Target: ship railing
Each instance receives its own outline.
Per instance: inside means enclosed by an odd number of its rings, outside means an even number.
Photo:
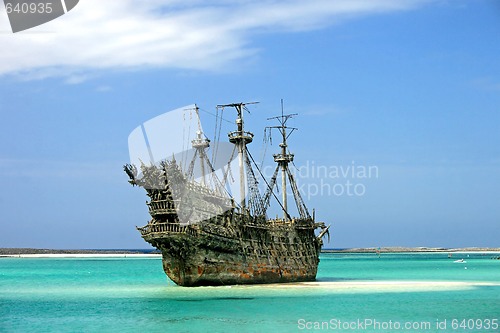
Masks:
[[[266,220],[266,223],[261,223],[263,224],[257,223],[245,223],[244,225],[247,227],[261,229],[267,229],[271,226],[288,226],[292,224],[293,224],[293,220],[287,220],[279,218],[275,218],[277,219],[272,219]]]
[[[246,132],[234,131],[228,133],[229,141],[232,143],[234,143],[240,140],[242,140],[246,142],[244,143],[249,143],[253,141],[254,134],[250,132]]]
[[[268,220],[268,223],[274,225],[288,225],[294,222],[292,221],[294,220],[289,220],[281,218],[275,218],[277,219],[272,219]]]
[[[175,203],[173,200],[155,200],[148,203],[150,215],[169,214],[176,214]]]
[[[275,218],[277,219],[272,219],[268,220],[268,223],[275,225],[291,225],[296,224],[299,219],[291,218],[293,219]]]
[[[275,218],[277,219],[273,219],[267,220],[268,224],[275,225],[285,225],[283,226],[294,225],[296,229],[297,228],[302,228],[307,229],[312,227],[311,221],[310,219],[298,218],[287,219],[281,218]]]
[[[137,228],[143,236],[153,233],[181,234],[189,234],[195,236],[198,234],[197,229],[193,228],[188,225],[181,225],[177,223],[156,223],[154,224],[149,224],[143,227]]]

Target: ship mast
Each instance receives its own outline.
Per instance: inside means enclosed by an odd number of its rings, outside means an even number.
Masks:
[[[236,108],[237,114],[236,124],[238,130],[228,133],[229,141],[237,147],[238,151],[239,166],[240,182],[240,204],[242,211],[246,211],[246,204],[245,195],[246,191],[245,178],[245,164],[247,163],[246,158],[246,145],[252,142],[254,134],[250,132],[246,132],[244,129],[243,111],[246,105],[251,104],[255,104],[259,102],[252,102],[248,103],[235,103],[222,105],[218,105],[217,108],[232,107]]]
[[[281,124],[278,126],[272,126],[266,127],[270,129],[274,128],[279,130],[282,136],[282,141],[279,145],[281,149],[281,153],[273,155],[274,159],[278,166],[281,170],[282,190],[282,201],[283,215],[285,220],[289,219],[287,200],[286,182],[287,174],[289,173],[288,168],[288,163],[293,162],[294,154],[289,153],[287,149],[287,139],[296,128],[286,126],[287,121],[291,118],[298,114],[283,115],[283,99],[281,102],[282,112],[281,116],[273,117],[267,119],[270,120],[276,119]],[[290,133],[289,131],[287,135],[287,129],[290,129]]]
[[[210,145],[210,140],[203,136],[199,114],[199,108],[195,103],[195,108],[196,114],[198,121],[198,127],[197,136],[192,142],[192,147],[195,149],[198,156],[201,170],[201,184],[206,187],[205,168],[205,164],[208,159],[205,151]],[[194,161],[195,155],[193,158],[192,164],[188,173],[188,174],[192,175],[194,165]]]

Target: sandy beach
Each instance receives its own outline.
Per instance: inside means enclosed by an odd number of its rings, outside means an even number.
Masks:
[[[286,289],[300,289],[323,290],[334,290],[338,292],[361,292],[365,291],[376,292],[411,292],[418,291],[449,290],[461,290],[489,286],[500,286],[500,283],[490,282],[468,281],[420,281],[398,280],[372,281],[373,280],[361,280],[357,281],[324,281],[304,282],[280,284],[275,284],[240,286],[232,286],[232,288],[255,288]]]

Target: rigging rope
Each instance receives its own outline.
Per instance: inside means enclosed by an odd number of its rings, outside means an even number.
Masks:
[[[228,175],[231,176],[231,181],[234,182],[234,178],[232,174],[231,168],[230,166],[235,154],[236,150],[236,146],[233,146],[233,150],[231,155],[228,161],[227,165],[227,169],[225,169],[223,168],[224,171],[222,183],[226,188]]]
[[[193,179],[194,181],[194,168],[196,159],[198,154],[197,155],[198,151],[199,150],[195,150],[193,156],[192,160],[191,161],[186,174],[188,179]]]
[[[301,196],[296,183],[293,175],[290,170],[287,167],[286,172],[287,172],[290,183],[296,204],[300,214],[301,218],[310,218],[310,215],[306,206]]]
[[[253,163],[256,167],[260,175],[266,184],[269,190],[270,186],[270,185],[265,178],[261,171],[258,167],[256,163],[251,154],[250,154],[247,149],[248,155]],[[271,192],[278,203],[282,209],[282,210],[286,212],[287,218],[291,220],[292,219],[290,216],[287,211],[285,211],[284,207],[280,201],[279,199],[271,188]]]
[[[220,115],[219,117],[219,108],[216,108],[216,124],[215,129],[214,140],[216,141],[215,146],[214,152],[212,156],[212,164],[214,164],[215,165],[219,147],[221,131],[222,127],[223,114],[224,108],[221,108]]]
[[[270,200],[274,187],[276,183],[277,176],[279,169],[279,164],[276,168],[274,173],[269,184],[268,183],[268,188],[264,196],[264,204],[267,210],[270,204]]]
[[[189,140],[191,132],[192,109],[185,109],[183,115],[183,139],[180,165],[181,169],[182,169],[186,170],[188,155],[190,140]],[[186,131],[186,111],[189,111],[189,120],[190,118],[187,134]]]
[[[263,167],[264,162],[266,155],[268,146],[267,143],[268,142],[267,137],[267,128],[264,128],[263,146],[264,147],[260,150],[262,151],[261,158],[260,169],[264,168]],[[270,137],[270,132],[269,135]]]
[[[245,146],[244,155],[244,159],[246,164],[247,180],[248,189],[250,194],[248,201],[248,203],[254,215],[265,215],[265,210],[258,186],[258,182],[253,171],[250,160],[249,160],[248,156],[251,156],[248,150]]]

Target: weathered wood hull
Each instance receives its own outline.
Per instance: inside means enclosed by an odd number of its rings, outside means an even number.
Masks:
[[[272,221],[261,225],[245,223],[245,215],[236,215],[229,226],[222,230],[215,222],[225,219],[220,217],[209,220],[205,223],[188,226],[177,226],[173,224],[154,224],[142,229],[143,238],[161,251],[163,258],[163,268],[168,277],[178,285],[185,286],[278,283],[288,282],[311,281],[315,280],[319,261],[319,253],[322,243],[314,234],[315,224],[310,220],[286,223],[274,224]]]
[[[309,229],[311,237],[307,237],[310,242],[284,242],[276,241],[277,237],[299,239],[300,234],[304,240],[305,229],[298,231],[294,227],[281,228],[267,228],[258,232],[263,234],[256,238],[242,237],[238,239],[230,239],[211,235],[198,228],[198,232],[184,233],[166,232],[147,235],[146,240],[161,250],[163,258],[163,268],[168,277],[177,284],[183,286],[279,283],[288,282],[311,281],[315,280],[319,261],[318,256],[320,244],[316,240],[313,230]],[[272,241],[266,243],[264,234],[272,234],[266,238]],[[254,231],[253,236],[258,235]]]

